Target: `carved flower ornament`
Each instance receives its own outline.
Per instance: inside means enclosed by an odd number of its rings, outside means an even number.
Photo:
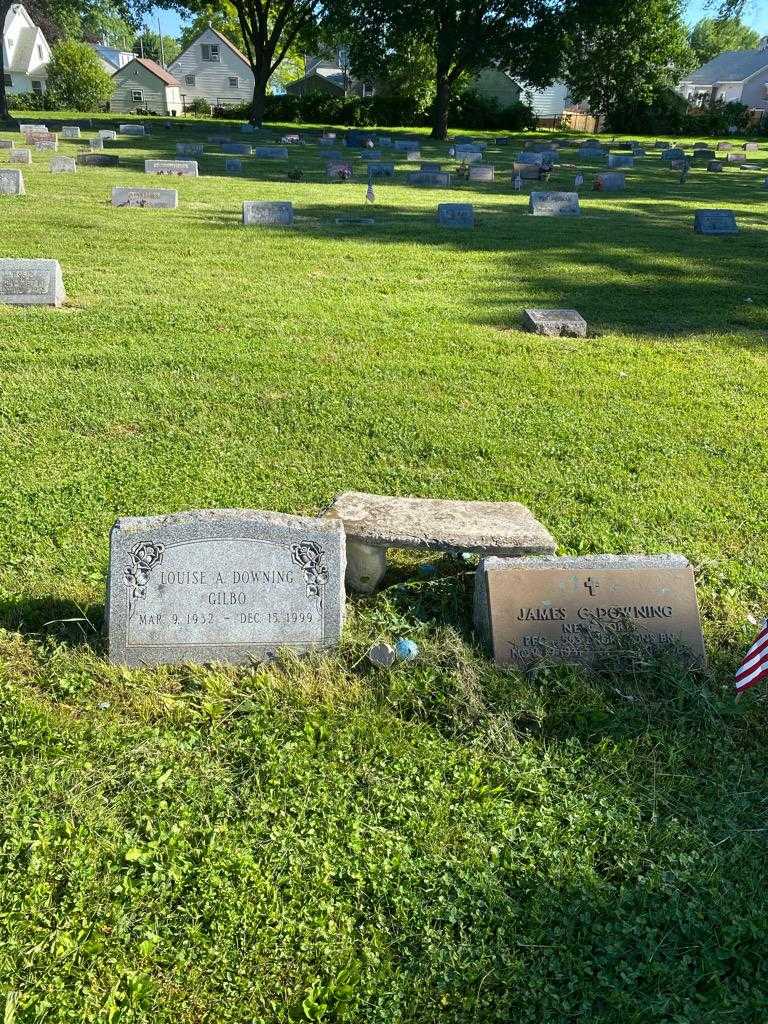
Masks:
[[[145,599],[147,583],[154,568],[162,563],[164,552],[164,545],[145,541],[134,546],[130,553],[132,563],[124,570],[124,581],[131,589],[131,599]]]

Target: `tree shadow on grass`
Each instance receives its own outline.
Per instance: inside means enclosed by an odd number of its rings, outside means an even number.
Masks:
[[[7,598],[0,600],[0,628],[31,638],[35,637],[39,639],[52,636],[70,648],[91,647],[98,653],[103,653],[105,643],[102,633],[105,611],[103,603],[89,603],[83,607],[71,601],[48,596],[40,598],[21,597],[15,600]]]

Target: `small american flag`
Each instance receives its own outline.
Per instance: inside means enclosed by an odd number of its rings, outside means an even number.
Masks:
[[[371,203],[375,202],[375,195],[372,178],[369,178],[368,185],[365,197],[366,202],[370,202]]]
[[[514,187],[516,191],[520,191],[522,188],[522,179],[519,173],[514,179]]]
[[[745,656],[735,675],[735,685],[738,693],[742,692],[759,682],[768,676],[768,618],[761,631]]]

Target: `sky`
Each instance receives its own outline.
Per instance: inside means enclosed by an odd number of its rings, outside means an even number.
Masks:
[[[748,0],[747,7],[742,20],[763,34],[768,35],[768,3],[764,0]],[[147,27],[157,31],[157,18],[159,14],[163,34],[176,37],[180,34],[181,19],[177,12],[165,10],[161,10],[154,8],[152,14],[147,20]],[[695,24],[701,17],[712,16],[713,9],[707,0],[689,0],[686,4],[686,21],[691,25]]]

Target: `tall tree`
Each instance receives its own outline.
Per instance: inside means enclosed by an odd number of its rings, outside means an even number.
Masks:
[[[238,21],[243,50],[254,74],[254,89],[249,120],[256,125],[261,125],[264,115],[266,97],[269,81],[300,40],[309,43],[325,10],[324,0],[230,0]],[[210,0],[165,0],[164,5],[194,17],[210,9]]]
[[[699,64],[703,65],[722,52],[730,50],[748,50],[757,48],[761,38],[759,33],[742,22],[739,17],[719,18],[702,18],[690,32],[690,44]]]
[[[346,28],[351,42],[352,62],[355,71],[368,77],[379,68],[384,67],[393,55],[407,52],[410,47],[426,46],[429,50],[434,81],[433,137],[443,140],[447,137],[449,104],[456,86],[462,78],[492,65],[513,72],[533,85],[549,85],[559,72],[562,37],[559,3],[555,0],[341,0],[334,16],[342,31]]]
[[[567,12],[569,42],[564,76],[572,96],[576,101],[588,101],[593,112],[609,117],[614,108],[625,103],[630,97],[639,102],[647,102],[661,89],[676,84],[684,73],[695,65],[682,18],[679,0],[571,0]]]

